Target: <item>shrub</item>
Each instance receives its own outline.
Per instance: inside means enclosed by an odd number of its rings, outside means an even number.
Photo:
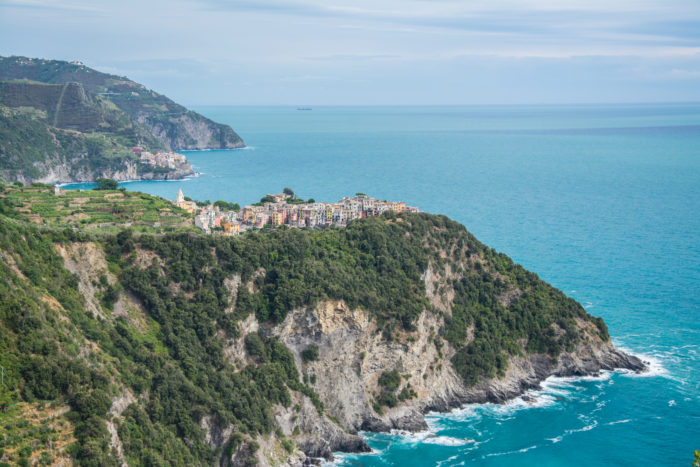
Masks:
[[[394,391],[398,388],[401,381],[401,376],[398,371],[395,369],[388,372],[384,371],[381,375],[378,381],[379,385],[383,386],[386,390],[390,391]]]
[[[94,189],[97,190],[116,190],[118,187],[118,183],[114,180],[106,178],[98,178],[97,180],[97,184]]]
[[[316,361],[319,357],[319,349],[317,345],[311,343],[306,349],[302,351],[301,355],[304,362]]]

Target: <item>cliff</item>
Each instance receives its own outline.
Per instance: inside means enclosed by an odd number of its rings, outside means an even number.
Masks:
[[[178,179],[193,173],[190,166],[155,169],[140,165],[131,148],[137,145],[151,152],[196,149],[227,149],[244,147],[243,141],[229,126],[216,123],[128,79],[98,72],[82,65],[64,62],[14,57],[0,57],[0,179],[50,183],[92,181],[100,177],[120,179]]]
[[[41,108],[29,107],[11,108],[0,105],[0,180],[48,183],[90,182],[102,177],[118,180],[153,180],[180,179],[194,174],[191,165],[185,162],[171,168],[160,168],[141,163],[136,155],[124,144],[122,136],[58,128],[48,122],[47,112]],[[80,120],[74,113],[72,120],[59,119],[64,125],[75,126],[93,124],[91,119]],[[90,114],[92,108],[85,106],[85,114]]]
[[[333,451],[363,451],[369,448],[357,434],[358,430],[425,429],[423,414],[429,410],[446,410],[467,402],[503,401],[536,386],[549,375],[586,375],[613,368],[644,369],[643,362],[614,348],[603,320],[591,316],[577,303],[504,256],[484,246],[458,224],[438,215],[391,214],[352,222],[347,228],[312,232],[284,229],[229,238],[182,234],[134,236],[129,228],[116,235],[89,236],[70,230],[39,232],[0,215],[0,290],[5,298],[0,309],[1,357],[10,381],[5,406],[18,402],[29,411],[37,399],[69,402],[71,410],[64,418],[76,437],[74,447],[58,453],[80,463],[88,459],[108,465],[163,462],[165,453],[173,464],[266,465],[300,465],[310,457],[331,457]],[[11,212],[13,205],[0,201],[0,214]]]

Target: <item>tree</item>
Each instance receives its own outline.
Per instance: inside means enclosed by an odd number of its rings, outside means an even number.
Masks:
[[[293,198],[295,194],[293,190],[290,188],[286,187],[283,189],[283,193],[287,195],[288,195]]]
[[[700,467],[700,450],[695,450],[694,455],[694,462],[692,463],[692,467]]]
[[[317,345],[311,344],[304,350],[303,350],[301,355],[304,362],[314,361],[318,360],[319,356],[319,349]]]
[[[221,200],[219,200],[214,203],[214,206],[218,206],[221,209],[225,211],[238,211],[240,210],[240,206],[238,203],[234,203],[228,202]]]
[[[114,180],[107,178],[98,178],[97,180],[97,184],[95,188],[95,190],[116,190],[118,187],[118,183]]]

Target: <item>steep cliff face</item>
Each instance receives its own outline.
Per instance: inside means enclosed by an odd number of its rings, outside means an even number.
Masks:
[[[17,178],[25,183],[38,182],[48,184],[92,182],[99,178],[107,178],[119,181],[146,180],[179,180],[195,174],[190,163],[178,164],[175,168],[167,171],[154,171],[152,167],[144,165],[132,160],[124,160],[117,166],[97,169],[85,168],[76,168],[76,164],[64,160],[60,162],[39,164],[36,165],[43,175],[37,178],[23,177]]]
[[[472,386],[466,385],[449,364],[456,351],[447,343],[437,346],[431,336],[445,324],[439,314],[425,313],[418,319],[417,330],[398,342],[388,342],[381,337],[366,311],[359,309],[352,310],[341,302],[329,301],[312,308],[296,310],[280,325],[269,329],[270,334],[276,336],[294,352],[297,364],[305,377],[315,379],[314,389],[324,403],[329,414],[352,434],[360,430],[385,431],[392,429],[415,431],[427,429],[423,416],[428,411],[445,411],[466,403],[504,402],[538,386],[548,376],[571,376],[594,375],[602,370],[625,369],[640,371],[646,367],[638,358],[620,352],[609,342],[605,342],[584,322],[579,323],[580,328],[590,339],[555,358],[545,354],[537,354],[509,358],[508,368],[503,376],[485,379]],[[378,414],[374,400],[382,390],[379,379],[387,370],[397,370],[401,377],[399,392],[404,388],[412,388],[416,396]],[[316,361],[304,363],[301,354],[309,345],[318,345],[320,358]]]
[[[225,125],[216,124],[196,113],[188,111],[176,117],[162,118],[143,113],[137,116],[137,121],[169,149],[174,150],[230,149],[244,148],[246,143],[229,127]]]
[[[0,180],[50,183],[91,182],[101,177],[123,180],[170,180],[181,179],[194,173],[189,162],[178,163],[172,168],[158,168],[140,163],[138,159],[123,142],[124,133],[132,136],[134,141],[139,141],[142,131],[128,126],[121,129],[125,132],[118,135],[100,133],[83,133],[72,128],[96,125],[100,128],[117,128],[104,112],[96,114],[107,119],[92,119],[93,107],[84,105],[85,113],[73,113],[70,118],[64,118],[66,111],[51,109],[22,107],[18,110],[0,105]],[[54,127],[49,121],[57,121],[63,128]]]
[[[89,167],[74,160],[61,157],[57,155],[47,160],[33,164],[38,173],[37,177],[23,174],[14,174],[6,178],[17,180],[27,184],[35,182],[50,184],[71,183],[92,182],[100,178],[107,178],[119,181],[144,180],[179,180],[195,174],[189,163],[178,164],[175,168],[167,171],[154,171],[151,167],[141,164],[134,160],[128,159],[119,160],[114,166],[99,168]]]

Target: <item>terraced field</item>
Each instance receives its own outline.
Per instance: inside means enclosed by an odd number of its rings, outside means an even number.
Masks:
[[[192,218],[188,213],[163,199],[142,193],[117,190],[94,191],[62,190],[56,195],[52,186],[34,184],[26,187],[0,186],[0,200],[4,211],[16,218],[52,228],[67,228],[98,229],[102,231],[117,231],[126,226],[131,226],[138,232],[164,232],[187,229],[194,229]]]

